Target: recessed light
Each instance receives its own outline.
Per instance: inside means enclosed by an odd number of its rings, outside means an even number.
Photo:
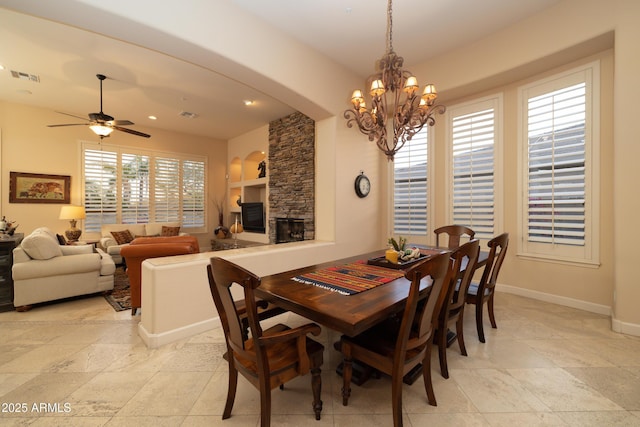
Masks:
[[[244,105],[249,106],[254,105],[255,101],[251,100],[245,100],[243,101]]]
[[[0,71],[5,69],[5,67],[4,66],[0,64]]]
[[[157,117],[153,115],[149,115],[148,118],[151,120],[157,120]]]

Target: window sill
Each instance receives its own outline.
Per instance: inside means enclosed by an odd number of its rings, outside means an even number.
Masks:
[[[568,265],[578,267],[593,268],[595,269],[600,267],[600,262],[591,260],[568,258],[564,258],[556,256],[552,257],[550,255],[546,255],[526,253],[517,253],[516,256],[521,259],[525,260],[548,263]]]

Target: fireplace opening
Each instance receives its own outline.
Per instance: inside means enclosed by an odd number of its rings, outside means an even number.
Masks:
[[[304,241],[304,219],[288,218],[276,218],[276,243],[282,243],[298,241]]]

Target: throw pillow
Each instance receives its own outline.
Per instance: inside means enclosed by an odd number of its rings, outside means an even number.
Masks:
[[[65,237],[59,234],[56,234],[56,235],[58,242],[61,246],[65,246],[67,243]]]
[[[22,248],[32,259],[45,260],[63,255],[57,240],[48,233],[36,230],[26,237],[25,237],[21,243]]]
[[[120,245],[129,243],[134,240],[134,237],[128,229],[127,230],[117,231],[112,231],[111,234],[114,238],[115,239],[117,244]]]
[[[180,226],[176,227],[162,226],[161,236],[178,236],[179,234]]]

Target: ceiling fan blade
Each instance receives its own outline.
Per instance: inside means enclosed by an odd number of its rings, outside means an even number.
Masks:
[[[73,126],[81,126],[79,125],[86,126],[91,124],[89,123],[76,123],[74,124],[61,124],[47,125],[47,127],[56,127]]]
[[[89,121],[89,119],[71,114],[58,111],[55,112],[57,113],[73,117],[84,120]]]
[[[149,138],[151,135],[137,131],[130,129],[122,127],[117,126],[113,126],[114,129],[142,137]]]
[[[123,126],[134,125],[134,123],[128,120],[111,120],[113,121],[108,121],[106,124],[110,126]]]

